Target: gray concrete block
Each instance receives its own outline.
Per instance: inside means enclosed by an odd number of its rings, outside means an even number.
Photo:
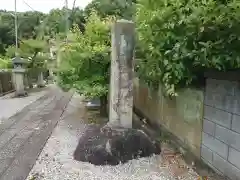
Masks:
[[[233,113],[236,114],[240,115],[240,88],[238,88],[236,93],[234,97],[236,98],[234,98],[233,107]]]
[[[209,106],[207,106],[205,104],[204,109],[204,118],[206,119],[214,122],[230,129],[231,127],[231,122],[232,114],[225,111],[220,110]]]
[[[232,120],[232,125],[231,129],[235,131],[240,133],[240,116],[236,115],[233,115]]]
[[[238,133],[236,133],[228,129],[218,125],[216,125],[216,128],[215,137],[232,147],[237,148],[235,149],[240,149],[240,134]]]
[[[222,173],[229,178],[233,180],[240,180],[240,169],[237,168],[226,160],[219,156],[220,155],[214,154],[213,155],[213,166],[215,167]]]
[[[217,153],[224,158],[227,159],[228,155],[228,146],[224,143],[214,138],[214,137],[207,134],[203,132],[202,135],[202,141],[203,145],[207,147],[213,151]]]
[[[220,172],[224,173],[225,171],[225,169],[227,165],[227,160],[224,159],[215,153],[213,155],[213,164]]]
[[[221,80],[211,79],[210,78],[206,80],[206,91],[209,92],[213,92],[228,95],[226,94],[231,95],[235,95],[236,92],[238,87],[238,82],[234,81]]]
[[[233,97],[235,97],[233,104],[233,113],[236,114],[240,115],[240,90],[238,90],[237,94]]]
[[[233,108],[232,112],[235,114],[236,114],[240,115],[240,94],[239,92],[239,96],[236,96],[233,102]]]
[[[233,112],[234,103],[234,99],[236,99],[232,96],[227,96],[229,95],[224,96],[223,94],[216,94],[215,99],[216,104],[215,105],[214,107],[227,111],[231,113]]]
[[[223,110],[230,112],[232,112],[235,110],[233,109],[234,105],[235,97],[233,96],[222,94],[211,92],[206,92],[205,95],[205,102],[204,100],[205,105],[207,105]]]
[[[214,136],[215,132],[215,128],[216,124],[211,121],[207,120],[208,119],[204,119],[203,124],[203,130],[204,132],[213,136]]]
[[[228,161],[230,162],[238,168],[240,169],[240,151],[238,151],[232,148],[229,148],[229,154]]]
[[[213,100],[214,96],[214,93],[210,91],[207,91],[206,89],[205,93],[204,104],[210,106],[214,106],[214,98]]]
[[[222,176],[224,176],[222,172],[220,171],[215,167],[214,167],[212,163],[210,163],[204,159],[202,157],[202,161],[206,163],[204,164],[206,164],[215,172],[219,175]]]
[[[201,158],[208,162],[208,163],[212,163],[213,157],[213,153],[210,149],[203,145],[201,147]]]

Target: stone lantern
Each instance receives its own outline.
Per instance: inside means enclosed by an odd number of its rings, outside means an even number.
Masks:
[[[12,60],[14,68],[13,69],[13,76],[14,86],[16,91],[15,92],[15,96],[18,97],[23,96],[27,96],[27,92],[25,91],[24,82],[24,75],[26,70],[25,69],[25,65],[27,62],[21,58],[20,57],[16,57]]]

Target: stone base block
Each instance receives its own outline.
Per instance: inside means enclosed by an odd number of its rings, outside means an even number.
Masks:
[[[80,161],[89,162],[95,165],[117,165],[120,163],[124,163],[132,159],[136,159],[137,158],[150,156],[154,154],[160,154],[161,151],[160,144],[154,141],[147,135],[141,130],[135,129],[112,128],[105,126],[103,127],[95,125],[91,125],[85,132],[80,139],[77,147],[74,153],[74,159]]]

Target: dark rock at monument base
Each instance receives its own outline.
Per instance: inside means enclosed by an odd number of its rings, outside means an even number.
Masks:
[[[161,151],[160,144],[156,142],[151,140],[142,130],[134,129],[124,129],[120,128],[116,129],[112,129],[106,126],[102,127],[94,125],[88,128],[80,139],[77,147],[74,153],[74,159],[80,161],[85,162],[89,162],[95,165],[116,165],[120,163],[124,163],[132,159],[149,156],[153,154],[160,154]]]

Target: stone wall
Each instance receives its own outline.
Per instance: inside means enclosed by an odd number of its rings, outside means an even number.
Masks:
[[[206,81],[204,108],[203,131],[202,137],[201,158],[211,167],[222,174],[223,174],[231,179],[236,180],[240,180],[240,89],[238,81],[220,80],[208,78]]]
[[[179,97],[171,99],[164,97],[161,91],[155,92],[151,92],[147,86],[142,83],[140,83],[138,79],[134,79],[134,107],[138,110],[151,121],[163,127],[174,135],[180,140],[182,144],[190,149],[194,155],[200,158],[201,142],[202,127],[203,111],[203,101],[204,99],[203,90],[199,89],[184,89],[179,92]]]

